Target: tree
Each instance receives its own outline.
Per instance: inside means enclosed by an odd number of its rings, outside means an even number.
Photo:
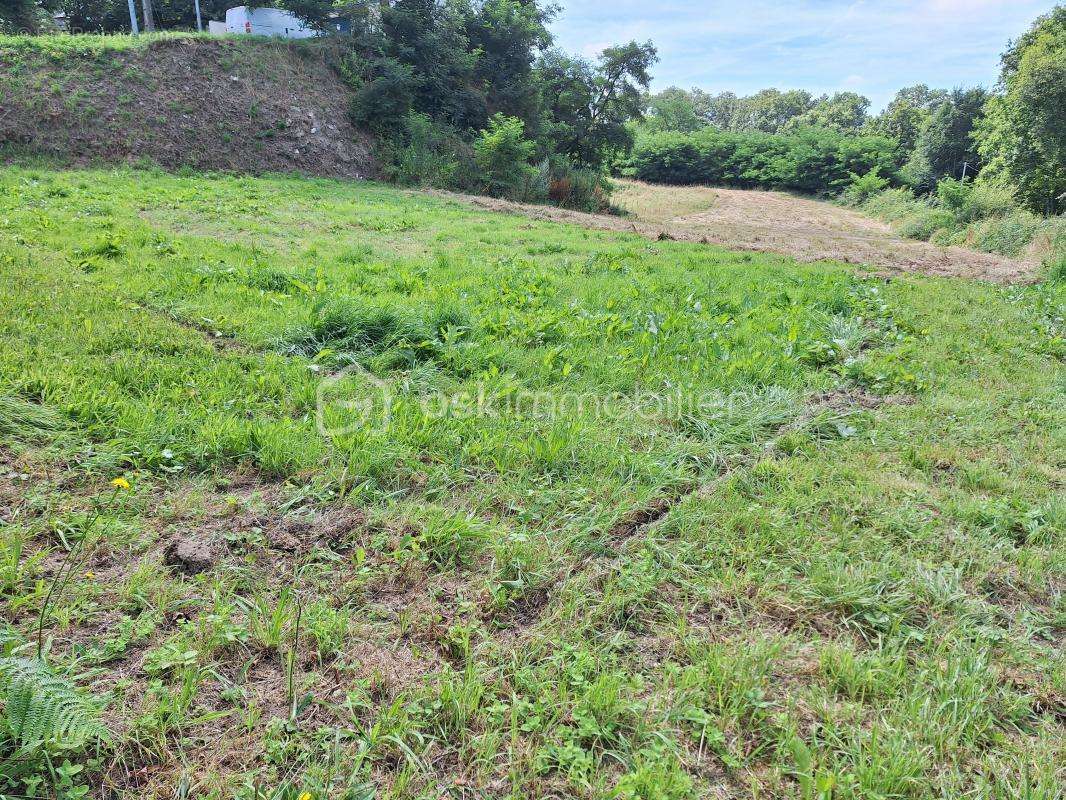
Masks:
[[[787,131],[794,131],[806,127],[822,128],[843,133],[857,133],[863,126],[867,118],[867,113],[870,103],[869,99],[854,92],[839,92],[829,97],[823,96],[817,100],[809,110],[790,118],[782,128]]]
[[[11,33],[37,33],[39,29],[44,6],[35,0],[0,0],[0,32]]]
[[[746,98],[742,98],[731,92],[723,92],[708,98],[706,111],[704,116],[709,125],[724,131],[738,131],[743,129],[743,120],[746,104]]]
[[[671,87],[649,98],[645,112],[647,130],[651,132],[668,131],[693,132],[705,126],[707,122],[701,114],[694,98],[695,92],[689,92],[676,87]]]
[[[775,88],[770,88],[758,92],[750,97],[744,99],[740,121],[743,126],[738,130],[746,130],[776,133],[780,132],[795,119],[809,112],[814,106],[815,101],[810,93],[802,90],[790,90],[783,92]]]
[[[71,30],[82,32],[127,32],[131,29],[127,0],[59,0],[58,7],[66,14]],[[194,28],[196,21],[193,3],[188,0],[152,0],[153,22],[158,29]],[[233,0],[200,0],[203,19],[223,19],[227,8],[234,6]]]
[[[144,22],[144,27],[145,31],[150,33],[155,31],[155,24],[152,0],[141,0]]]
[[[917,138],[914,151],[903,170],[903,174],[907,181],[917,188],[931,190],[941,177],[961,177],[964,164],[969,164],[965,171],[970,175],[975,175],[979,168],[979,157],[971,134],[982,115],[988,95],[984,88],[954,89],[947,101],[940,104],[922,125]]]
[[[535,138],[540,132],[542,100],[534,75],[536,55],[551,46],[552,38],[546,26],[554,14],[554,8],[542,9],[535,3],[527,0],[486,0],[467,20],[466,33],[470,47],[479,54],[473,75],[484,97],[488,112],[517,117],[524,122],[526,134]]]
[[[949,98],[949,94],[942,90],[932,90],[923,83],[898,90],[894,98],[880,114],[869,121],[865,127],[866,132],[893,138],[899,143],[899,166],[906,162],[914,148],[922,126],[933,110]]]
[[[1057,6],[1053,11],[1037,20],[1026,34],[1008,47],[1001,60],[1002,69],[996,95],[989,99],[984,118],[978,125],[975,134],[978,152],[988,163],[981,177],[983,181],[1007,182],[1017,188],[1017,197],[1038,212],[1052,213],[1064,204],[1058,199],[1066,190],[1066,6]]]
[[[558,51],[550,51],[543,56],[538,67],[547,112],[551,120],[547,133],[552,151],[567,155],[579,164],[601,166],[613,152],[626,152],[633,144],[633,134],[625,123],[642,117],[644,92],[650,83],[649,69],[658,57],[652,43],[631,43],[606,49],[595,66],[584,60],[570,57]]]
[[[414,109],[462,130],[482,125],[487,116],[487,104],[484,96],[476,85],[474,73],[479,54],[472,50],[466,31],[470,5],[462,3],[439,3],[434,0],[397,0],[391,5],[383,6],[380,17],[380,31],[384,39],[384,54],[411,68],[414,81]]]

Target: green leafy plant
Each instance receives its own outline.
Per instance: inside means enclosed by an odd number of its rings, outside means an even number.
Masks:
[[[482,130],[479,137],[473,144],[476,164],[480,171],[480,181],[485,192],[496,196],[520,198],[532,171],[528,162],[535,150],[535,143],[524,139],[524,125],[523,120],[498,113],[490,119],[487,128]]]
[[[77,761],[91,749],[110,740],[108,730],[100,719],[98,704],[80,690],[67,678],[57,673],[42,660],[8,654],[0,657],[0,698],[3,704],[0,716],[0,791],[12,790],[16,793],[35,795],[39,787],[49,782],[60,796],[70,798],[83,796],[88,790],[76,779],[83,768]]]

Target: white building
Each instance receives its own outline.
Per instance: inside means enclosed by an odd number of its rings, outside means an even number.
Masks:
[[[240,6],[226,10],[225,32],[232,34],[248,34],[286,38],[308,38],[316,35],[316,31],[307,27],[304,22],[290,12],[281,9]],[[216,30],[213,26],[211,32]]]

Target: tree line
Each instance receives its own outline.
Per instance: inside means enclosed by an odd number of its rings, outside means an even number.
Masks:
[[[608,188],[603,176],[611,169],[650,180],[775,187],[834,194],[859,177],[933,194],[941,180],[969,178],[1011,186],[1021,204],[1045,214],[1061,210],[1066,193],[1066,6],[1056,6],[1003,53],[1001,75],[993,89],[932,89],[923,84],[902,88],[882,112],[870,115],[870,100],[852,91],[818,96],[802,90],[766,89],[750,96],[671,88],[651,96],[647,92],[657,54],[651,42],[633,42],[606,48],[597,60],[578,59],[555,48],[549,26],[557,7],[534,0],[270,0],[325,31],[338,16],[351,21],[351,36],[331,37],[336,69],[352,91],[352,120],[377,134],[381,164],[392,179],[595,208],[604,205]],[[0,0],[0,29],[33,29],[52,10],[62,10],[74,30],[110,32],[129,30],[127,0]],[[158,28],[192,28],[194,8],[189,0],[140,0],[152,3]],[[204,18],[221,18],[232,1],[200,0]]]
[[[1000,79],[990,92],[982,88],[939,90],[921,84],[900,89],[881,113],[869,114],[870,100],[852,91],[819,96],[800,90],[767,89],[748,96],[671,88],[649,97],[644,120],[635,127],[639,142],[627,169],[637,177],[674,182],[720,182],[743,186],[768,186],[820,192],[836,192],[848,182],[849,173],[873,170],[889,182],[931,194],[942,180],[970,178],[1012,186],[1019,201],[1036,212],[1051,213],[1062,209],[1066,184],[1066,7],[1059,6],[1040,18],[1002,54]],[[853,158],[859,151],[865,160]]]

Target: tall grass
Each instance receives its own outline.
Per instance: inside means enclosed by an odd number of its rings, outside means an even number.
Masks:
[[[920,198],[907,188],[884,189],[857,204],[864,211],[894,224],[903,236],[943,245],[959,245],[986,252],[1052,263],[1066,255],[1066,217],[1042,217],[1019,207],[1015,202],[1010,187],[968,183],[947,179],[940,183],[936,195]]]

